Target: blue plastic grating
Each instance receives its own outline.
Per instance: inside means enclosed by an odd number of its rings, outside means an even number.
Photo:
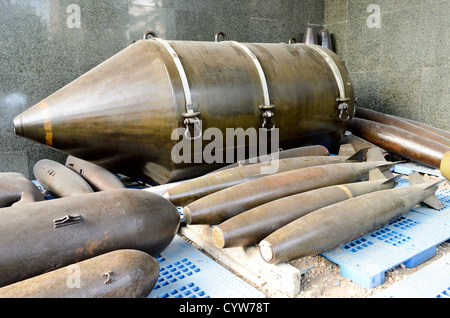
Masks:
[[[438,260],[410,275],[404,279],[394,284],[388,288],[374,295],[374,298],[450,298],[450,253],[442,257]]]
[[[161,254],[157,259],[160,264],[160,274],[157,283],[148,298],[219,298],[230,297],[253,298],[262,298],[266,297],[263,293],[227,270],[181,238],[176,236],[171,244]]]
[[[414,267],[435,255],[437,245],[450,239],[450,190],[446,189],[437,192],[436,194],[446,208],[439,211],[421,206],[417,206],[402,216],[393,220],[388,224],[376,231],[333,250],[322,253],[321,255],[340,266],[341,275],[366,288],[374,288],[384,283],[386,271],[403,263],[407,267]],[[397,187],[409,186],[409,181],[401,178]]]

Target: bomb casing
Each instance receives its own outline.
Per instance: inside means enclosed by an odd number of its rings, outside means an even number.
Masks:
[[[267,263],[275,264],[298,258],[312,255],[326,251],[356,239],[375,230],[392,219],[402,215],[418,204],[424,202],[438,210],[444,206],[434,194],[438,187],[437,184],[428,184],[422,180],[417,183],[413,180],[422,179],[418,173],[413,173],[410,179],[411,186],[374,192],[333,204],[310,213],[294,221],[274,232],[260,242],[260,251],[263,258]]]
[[[19,281],[108,252],[119,249],[138,249],[155,257],[167,247],[176,235],[180,221],[180,216],[177,209],[161,196],[145,191],[130,189],[117,189],[86,194],[81,197],[75,196],[3,209],[0,221],[0,229],[2,243],[0,247],[0,287]]]
[[[209,143],[199,133],[193,133],[195,125],[202,121],[202,134],[209,128],[219,129],[224,137],[227,129],[271,129],[275,126],[280,128],[279,146],[284,149],[315,144],[329,146],[339,139],[348,126],[348,119],[352,117],[355,104],[353,86],[343,62],[337,55],[323,47],[303,44],[238,43],[234,41],[210,42],[174,41],[153,38],[136,42],[21,114],[14,118],[15,133],[19,136],[44,144],[81,159],[93,162],[111,171],[129,176],[140,173],[159,183],[169,183],[199,176],[223,166],[226,162],[213,164],[189,162],[174,162],[171,151],[180,141],[172,139],[172,134],[178,130],[201,142],[203,150]],[[255,144],[247,142],[246,147],[258,146],[259,140]],[[344,111],[339,108],[344,102],[347,106]],[[192,151],[192,157],[203,154]],[[228,150],[224,140],[222,150]]]
[[[44,188],[48,190],[58,198],[82,195],[95,192],[86,180],[78,174],[67,167],[55,161],[47,159],[42,159],[35,164],[33,168],[33,172],[36,178]]]
[[[28,179],[22,174],[18,173],[0,173],[0,208],[7,207],[12,205],[16,205],[30,203],[35,202],[44,201],[44,197],[37,187]]]
[[[347,162],[359,162],[363,161],[367,153],[367,149],[362,149],[351,156],[313,156],[292,158],[282,159],[274,162],[272,161],[259,163],[246,166],[238,167],[233,168],[211,173],[204,176],[189,180],[166,191],[163,196],[177,206],[184,206],[208,195],[232,186],[252,180],[261,178],[273,173],[277,174],[298,169],[315,166]],[[277,171],[270,169],[273,164]]]
[[[255,207],[280,198],[328,186],[353,182],[360,181],[367,179],[370,171],[377,168],[381,170],[389,169],[394,163],[382,162],[341,163],[305,168],[268,176],[236,185],[209,195],[198,200],[184,207],[183,211],[183,215],[187,224],[218,224],[230,218]]]
[[[72,156],[68,156],[65,163],[65,166],[76,172],[88,182],[95,191],[101,191],[113,189],[118,189],[125,188],[124,184],[120,180],[117,176],[102,167],[92,163]]]
[[[393,188],[400,175],[388,180],[380,173],[380,180],[376,180],[331,186],[309,191],[279,199],[253,208],[227,220],[215,227],[212,232],[213,241],[216,246],[220,248],[236,247],[239,246],[243,247],[257,244],[266,237],[278,229],[303,216],[320,208],[361,195],[377,191]]]
[[[159,263],[155,258],[144,252],[136,250],[129,250],[123,249],[110,252],[52,271],[0,288],[0,298],[143,298],[148,296],[156,285],[159,274]]]
[[[278,153],[269,155],[269,158],[276,157],[278,160],[298,157],[315,156],[330,156],[329,150],[325,147],[320,145],[310,145],[312,146],[307,146],[284,150],[280,150]],[[213,171],[213,173],[216,172],[251,164],[267,162],[267,156],[258,157],[240,161],[233,164],[230,164],[222,168]]]

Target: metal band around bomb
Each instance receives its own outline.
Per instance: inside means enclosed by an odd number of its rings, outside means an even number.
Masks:
[[[340,96],[337,100],[339,103],[339,112],[340,110],[339,118],[344,121],[348,121],[350,117],[348,113],[348,106],[347,102],[351,99],[346,97],[345,91],[345,87],[342,75],[337,65],[330,55],[319,45],[308,45],[312,48],[322,55],[322,56],[330,67],[336,80],[338,87]],[[346,117],[343,116],[345,111]]]
[[[266,77],[261,65],[258,59],[254,53],[245,45],[235,41],[227,41],[227,43],[231,43],[237,46],[245,52],[252,60],[258,72],[262,87],[263,91],[264,101],[264,105],[260,106],[260,109],[264,112],[262,116],[264,118],[264,122],[261,128],[266,128],[266,122],[268,118],[273,118],[274,115],[273,110],[275,108],[274,105],[271,105],[269,91]],[[275,129],[275,123],[272,119],[273,125],[271,129]]]
[[[162,44],[170,54],[173,59],[181,79],[182,84],[185,98],[186,106],[186,113],[183,114],[184,119],[185,117],[184,123],[186,127],[185,136],[188,139],[199,139],[202,135],[202,130],[198,129],[200,120],[197,118],[201,115],[200,112],[195,112],[193,108],[193,104],[191,92],[186,73],[179,57],[177,53],[168,42],[158,37],[154,37],[150,39],[158,42]],[[189,125],[191,124],[195,125],[199,131],[199,135],[191,138],[189,130]]]

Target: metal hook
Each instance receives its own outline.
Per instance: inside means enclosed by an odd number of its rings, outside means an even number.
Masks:
[[[350,117],[350,115],[348,113],[348,107],[349,107],[347,103],[341,103],[338,108],[340,110],[339,117],[341,120],[345,122],[349,121]],[[346,115],[344,118],[344,111]]]
[[[57,228],[72,225],[77,224],[83,222],[83,219],[81,215],[73,216],[67,215],[62,218],[58,219],[57,219],[53,221],[54,225],[54,228]]]
[[[297,42],[297,38],[295,37],[291,37],[288,42],[288,44],[298,43]]]
[[[223,37],[223,41],[227,41],[227,37],[225,33],[226,32],[221,31],[218,31],[215,35],[215,42],[219,42],[219,36],[221,35]]]
[[[262,128],[266,130],[264,131],[271,131],[275,129],[276,127],[276,125],[274,121],[273,120],[272,118],[271,120],[273,125],[272,128],[268,129],[266,127],[267,122],[267,118],[265,116],[262,126]]]
[[[148,39],[148,35],[152,35],[155,39],[156,38],[158,37],[156,33],[153,31],[146,31],[144,34],[143,39],[146,40]]]
[[[202,137],[202,130],[200,127],[200,120],[196,117],[194,118],[186,118],[184,122],[185,126],[186,124],[186,128],[185,135],[186,139],[190,140],[194,140],[198,139]],[[194,128],[194,137],[191,137],[191,135],[189,129],[189,125],[192,124],[193,124]],[[199,135],[195,137],[195,133],[196,129],[199,131]]]

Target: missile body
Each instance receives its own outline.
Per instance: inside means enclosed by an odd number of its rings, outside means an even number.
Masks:
[[[210,42],[174,41],[153,38],[136,42],[21,114],[14,118],[15,133],[19,136],[44,144],[81,159],[96,163],[113,172],[130,176],[139,173],[159,183],[167,183],[197,177],[231,163],[225,160],[211,164],[203,160],[198,163],[191,159],[203,154],[211,139],[206,139],[208,129],[219,130],[223,139],[216,152],[235,151],[240,145],[226,146],[227,129],[259,132],[259,129],[279,128],[279,146],[283,149],[318,144],[328,147],[337,141],[348,126],[347,115],[353,116],[355,104],[353,86],[344,64],[337,55],[323,47],[303,44],[240,43],[233,41]],[[172,157],[172,150],[181,140],[187,141],[192,147],[190,159],[179,162]],[[259,139],[245,142],[244,148],[262,145]],[[344,101],[347,105],[345,115],[339,109]],[[195,128],[201,123],[201,131],[195,132]],[[194,146],[196,141],[200,143],[198,152]]]
[[[14,205],[24,204],[29,203],[43,201],[44,197],[37,187],[29,180],[22,174],[18,173],[0,173],[0,208],[7,207]]]
[[[438,204],[434,204],[435,208],[439,209],[443,207],[442,203],[434,196],[437,186],[424,183],[404,188],[399,188],[379,191],[367,194],[337,203],[317,210],[294,221],[274,232],[260,242],[260,249],[261,255],[266,262],[274,264],[323,252],[339,246],[371,232],[395,218],[405,213],[418,204],[430,198],[437,200]]]
[[[220,248],[235,247],[239,246],[243,247],[257,244],[263,239],[275,231],[291,222],[320,208],[361,195],[377,191],[393,188],[398,177],[387,180],[381,180],[361,182],[326,187],[306,192],[276,200],[254,208],[229,219],[214,228],[212,232],[213,240],[215,245]]]
[[[357,107],[356,110],[356,117],[380,123],[385,124],[383,125],[393,126],[397,128],[402,129],[410,133],[416,134],[429,139],[435,142],[440,143],[450,148],[450,139],[439,134],[431,131],[420,126],[407,121],[400,117],[395,116],[382,113],[373,110]]]
[[[76,172],[86,180],[91,186],[95,191],[102,191],[106,190],[115,189],[125,188],[124,184],[120,180],[117,176],[102,167],[92,163],[72,156],[68,156],[65,165],[72,170]]]
[[[61,164],[52,160],[44,159],[36,163],[33,168],[33,172],[36,178],[41,184],[45,188],[55,195],[55,196],[60,198],[65,197],[76,196],[95,192],[85,179],[75,172]]]
[[[183,211],[183,215],[187,224],[218,224],[228,219],[262,204],[288,196],[324,187],[334,185],[349,183],[363,180],[367,178],[369,173],[373,169],[378,168],[387,169],[392,165],[392,163],[382,162],[342,163],[305,168],[268,176],[233,186],[202,198],[184,207]]]
[[[263,169],[276,164],[276,170],[268,169],[271,173],[281,173],[308,167],[347,162],[358,161],[362,161],[367,153],[365,148],[351,157],[345,156],[315,156],[292,158],[284,159],[274,162],[268,162],[233,168],[213,173],[187,181],[166,191],[163,196],[177,206],[184,206],[208,195],[229,187],[248,181],[264,177],[270,174]]]
[[[329,150],[325,147],[320,145],[313,145],[311,146],[307,146],[284,150],[279,151],[276,155],[277,155],[279,160],[284,159],[299,157],[314,156],[330,156]],[[233,164],[228,165],[222,168],[218,169],[212,172],[224,171],[231,168],[240,167],[246,165],[258,163],[267,162],[267,157],[259,157],[251,159],[244,160]]]
[[[159,274],[159,264],[157,260],[145,252],[140,251],[123,249],[107,253],[52,271],[0,288],[0,298],[143,298],[149,295],[156,284]]]
[[[434,168],[439,168],[442,159],[445,153],[449,151],[449,147],[414,133],[411,133],[393,126],[389,126],[381,123],[354,117],[350,123],[350,130],[356,135],[375,144],[380,147],[401,156],[406,158]]]
[[[1,245],[0,250],[0,287],[13,283],[102,254],[119,249],[138,249],[155,257],[168,246],[176,234],[180,221],[180,216],[176,208],[161,196],[149,192],[129,189],[117,189],[82,195],[82,199],[78,196],[64,198],[14,207],[4,208],[0,220]]]

